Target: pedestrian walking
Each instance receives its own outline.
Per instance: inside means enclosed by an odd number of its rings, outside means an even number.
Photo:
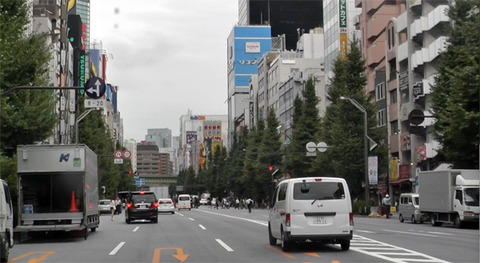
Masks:
[[[253,204],[252,205],[253,201],[253,200],[249,198],[246,200],[247,207],[250,214],[251,212],[251,208]]]
[[[383,199],[382,198],[382,203],[385,208],[386,219],[387,218],[388,220],[390,213],[390,208],[391,206],[390,197],[387,193]]]
[[[116,203],[114,198],[112,198],[110,202],[111,219],[111,221],[114,221],[114,216],[116,208]]]

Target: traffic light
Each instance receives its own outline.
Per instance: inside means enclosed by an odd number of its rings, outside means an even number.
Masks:
[[[129,173],[127,174],[132,175],[132,171],[131,170],[127,172]]]
[[[273,167],[271,166],[269,166],[268,169],[271,173],[273,171]]]

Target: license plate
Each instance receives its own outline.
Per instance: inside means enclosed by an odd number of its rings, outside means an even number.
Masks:
[[[313,224],[327,224],[327,219],[323,217],[317,217],[313,219]]]

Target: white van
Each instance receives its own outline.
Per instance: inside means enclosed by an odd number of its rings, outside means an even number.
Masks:
[[[404,223],[404,220],[408,220],[414,223],[418,222],[422,223],[428,219],[427,215],[420,212],[419,207],[419,198],[420,198],[418,193],[402,193],[399,200],[398,207],[399,221]]]
[[[178,210],[185,209],[191,210],[191,199],[190,195],[186,194],[182,194],[178,196],[177,207]]]
[[[13,215],[13,207],[8,185],[4,180],[0,179],[0,262],[7,262],[9,254],[9,248],[12,248],[14,244]]]
[[[349,189],[345,180],[341,178],[325,177],[310,177],[306,178],[298,178],[283,180],[276,186],[273,197],[273,202],[270,206],[269,220],[268,227],[270,245],[276,245],[278,238],[281,242],[282,250],[286,251],[290,249],[294,242],[303,242],[307,241],[337,244],[340,244],[342,250],[348,250],[350,246],[350,242],[353,236],[353,217],[351,199]]]

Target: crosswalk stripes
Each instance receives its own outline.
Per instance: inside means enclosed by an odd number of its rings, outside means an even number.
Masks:
[[[385,243],[364,237],[356,235],[355,234],[352,240],[350,249],[354,251],[369,255],[375,257],[380,258],[389,262],[400,263],[416,263],[420,262],[433,263],[451,263],[422,253],[411,250],[395,246]]]

